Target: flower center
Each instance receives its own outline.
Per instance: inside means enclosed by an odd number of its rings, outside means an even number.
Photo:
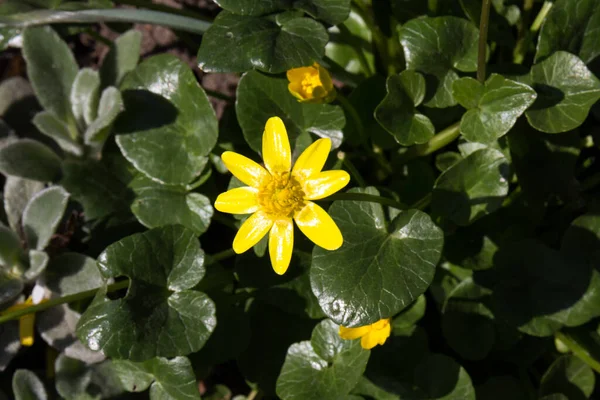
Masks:
[[[260,206],[263,211],[273,217],[278,218],[284,217],[291,218],[295,212],[301,209],[305,204],[305,195],[298,181],[288,173],[277,173],[272,175],[272,179],[265,183],[259,188],[258,201]]]
[[[321,87],[322,83],[320,79],[319,74],[317,70],[313,68],[314,71],[309,72],[305,73],[301,83],[303,90],[306,96],[312,96],[313,92],[317,87]]]

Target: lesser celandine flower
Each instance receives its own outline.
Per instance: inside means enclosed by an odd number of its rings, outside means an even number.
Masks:
[[[377,345],[383,345],[390,335],[391,331],[390,319],[382,319],[372,324],[355,328],[347,328],[340,325],[339,334],[342,339],[352,340],[361,338],[361,346],[365,349],[371,349]]]
[[[330,75],[328,71],[317,63],[314,63],[313,66],[303,67],[291,69],[287,71],[287,77],[289,81],[288,88],[291,94],[295,96],[300,102],[315,103],[327,103],[333,101],[337,95]]]
[[[222,160],[232,174],[248,186],[233,189],[219,195],[215,203],[215,208],[220,211],[235,214],[244,214],[253,213],[242,225],[234,239],[233,248],[236,253],[243,253],[255,245],[269,232],[269,250],[272,266],[277,274],[284,274],[290,263],[293,246],[293,220],[307,237],[316,244],[328,250],[338,249],[343,243],[342,235],[334,221],[321,207],[310,201],[325,198],[346,186],[350,178],[347,172],[339,170],[321,171],[325,163],[331,147],[330,139],[325,138],[315,141],[300,155],[292,170],[291,150],[285,126],[280,118],[274,117],[267,121],[262,140],[262,154],[266,169],[248,158],[236,153],[228,151],[222,154]]]

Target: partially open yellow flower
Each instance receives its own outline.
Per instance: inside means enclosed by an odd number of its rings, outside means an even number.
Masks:
[[[288,88],[291,94],[295,96],[300,102],[315,103],[327,103],[333,101],[337,95],[329,72],[317,63],[314,63],[313,66],[303,67],[292,69],[287,71],[287,77],[289,81]]]
[[[391,333],[390,318],[386,319],[382,319],[370,325],[354,328],[347,328],[340,325],[339,334],[342,339],[353,340],[361,337],[361,346],[365,349],[369,350],[378,345],[383,345]]]
[[[350,178],[347,172],[339,170],[321,172],[331,148],[331,139],[320,139],[312,144],[300,155],[292,169],[291,150],[287,132],[281,119],[273,116],[266,123],[262,144],[262,153],[266,169],[248,158],[236,153],[228,151],[222,154],[222,160],[232,174],[248,186],[233,189],[219,195],[215,203],[215,208],[220,211],[235,214],[244,214],[253,213],[241,226],[233,242],[233,248],[236,253],[243,253],[255,245],[269,232],[269,250],[272,266],[277,274],[284,274],[290,263],[293,247],[293,220],[307,237],[316,244],[328,250],[338,249],[342,245],[343,239],[338,227],[328,214],[319,206],[310,201],[325,198],[346,186]]]

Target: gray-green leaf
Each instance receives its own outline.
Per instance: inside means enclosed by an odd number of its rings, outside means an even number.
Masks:
[[[23,213],[23,219],[22,224],[29,249],[43,250],[49,243],[64,213],[68,201],[69,195],[64,189],[58,186],[54,186],[46,189],[36,194],[30,201]]]
[[[122,80],[127,73],[134,70],[139,60],[142,36],[142,33],[136,30],[129,30],[118,37],[111,46],[109,51],[104,59],[100,69],[101,87],[105,88],[109,86],[119,86]]]
[[[55,140],[64,151],[71,153],[77,156],[81,156],[83,154],[83,150],[79,144],[71,137],[71,133],[67,125],[59,119],[52,113],[47,111],[43,111],[36,114],[33,119],[33,123],[39,131]]]
[[[61,159],[48,147],[37,141],[29,139],[21,139],[8,144],[0,149],[0,172],[9,176],[15,176],[23,178],[45,182],[53,181],[59,178],[61,173]]]
[[[99,104],[96,118],[90,123],[85,132],[84,139],[87,144],[94,144],[103,143],[110,132],[109,129],[112,124],[119,114],[123,109],[123,102],[120,91],[114,87],[107,87],[102,93]]]
[[[98,105],[100,82],[100,78],[98,72],[88,68],[83,68],[78,73],[73,83],[70,94],[71,105],[73,114],[80,130],[83,131],[96,117]]]
[[[46,390],[40,379],[31,371],[22,369],[17,369],[14,374],[12,381],[12,387],[15,400],[44,400],[48,399]]]

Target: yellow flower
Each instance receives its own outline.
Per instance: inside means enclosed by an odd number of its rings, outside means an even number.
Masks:
[[[339,334],[342,339],[351,340],[361,337],[361,346],[365,349],[370,350],[378,344],[382,346],[390,335],[391,331],[390,318],[387,319],[382,319],[370,325],[354,328],[347,328],[340,325]]]
[[[20,341],[23,346],[32,346],[34,342],[34,331],[35,313],[34,313],[24,315],[19,318],[19,331]],[[9,307],[1,313],[3,314],[27,308],[33,305],[33,298],[31,295],[25,302],[17,303]]]
[[[292,69],[287,71],[287,77],[289,81],[288,89],[300,102],[315,103],[327,103],[333,101],[337,95],[329,72],[317,63],[314,63],[313,66],[303,67]]]
[[[235,214],[254,213],[243,223],[233,241],[233,248],[236,253],[243,253],[255,245],[269,232],[269,253],[274,272],[283,275],[290,264],[293,246],[293,220],[307,237],[316,244],[328,250],[338,249],[342,245],[343,239],[338,227],[328,214],[319,206],[310,201],[325,198],[346,186],[350,178],[347,172],[339,170],[321,172],[331,148],[331,139],[320,139],[312,144],[300,155],[292,170],[290,145],[285,127],[281,119],[273,116],[267,121],[262,140],[262,153],[266,169],[248,158],[236,153],[228,151],[222,154],[222,160],[232,174],[248,186],[233,189],[219,195],[215,203],[215,208],[220,211]]]

